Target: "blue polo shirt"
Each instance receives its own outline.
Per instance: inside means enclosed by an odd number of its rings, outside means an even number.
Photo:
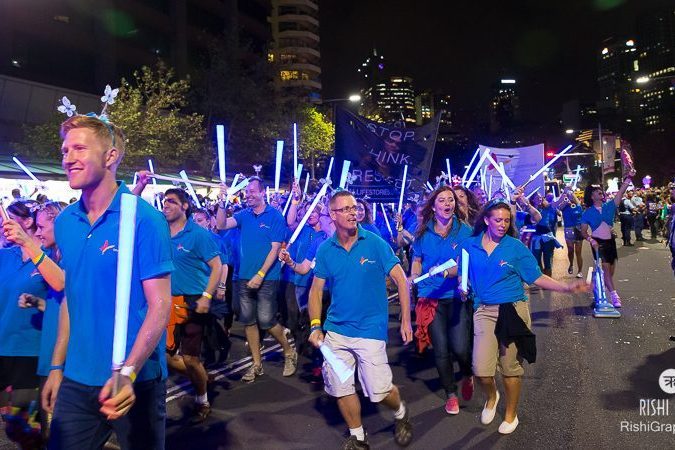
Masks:
[[[209,234],[214,242],[219,252],[220,260],[221,264],[225,265],[230,263],[230,251],[229,244],[228,240],[220,236],[219,234],[209,231]]]
[[[431,267],[439,265],[450,259],[457,259],[461,252],[461,243],[471,235],[472,229],[454,216],[452,225],[446,238],[441,236],[434,230],[434,221],[430,220],[427,225],[425,233],[412,244],[414,258],[421,258],[422,266],[422,273],[427,273]],[[418,296],[435,299],[450,299],[454,297],[457,287],[457,277],[444,278],[440,275],[429,277],[418,284]]]
[[[490,305],[523,301],[527,300],[522,283],[531,284],[540,277],[542,273],[536,260],[529,249],[520,241],[510,236],[504,236],[500,242],[489,256],[482,245],[483,232],[477,236],[473,236],[465,240],[462,246],[469,254],[469,279],[474,296],[474,303],[476,307],[481,304]]]
[[[221,255],[211,233],[188,219],[183,229],[171,238],[171,247],[175,269],[171,277],[171,292],[173,296],[194,295],[200,295],[206,289],[211,270],[206,262]]]
[[[227,230],[219,230],[218,234],[221,238],[224,245],[227,248],[228,260],[227,264],[232,267],[232,281],[238,281],[238,274],[240,263],[239,250],[240,252],[240,232],[238,228],[234,228]]]
[[[380,237],[382,237],[382,235],[380,231],[376,225],[372,223],[363,223],[363,222],[359,224],[364,230],[369,231],[375,234]]]
[[[557,211],[555,207],[549,205],[548,207],[539,209],[542,216],[542,218],[537,225],[538,228],[546,227],[549,230],[540,230],[545,233],[549,231],[555,235],[557,227]]]
[[[63,291],[57,292],[50,288],[45,301],[45,307],[39,353],[37,374],[40,376],[48,376],[51,363],[52,356],[56,341],[58,332],[58,325],[60,308],[64,295]]]
[[[20,295],[24,293],[32,294],[44,299],[47,295],[48,286],[39,271],[29,259],[22,261],[22,252],[20,246],[16,246],[0,250],[0,356],[26,356],[37,357],[39,353],[43,317],[43,313],[34,308],[19,308],[18,303]]]
[[[293,260],[297,263],[301,263],[306,259],[312,261],[320,244],[327,239],[326,233],[321,230],[317,231],[307,224],[300,233],[294,244],[290,248]],[[296,286],[306,287],[311,285],[314,270],[310,270],[307,274],[301,275],[296,273],[293,281]],[[313,247],[314,254],[309,254]]]
[[[337,233],[319,246],[315,259],[316,263],[314,271],[315,277],[323,279],[329,283],[331,294],[331,301],[324,326],[325,330],[335,332],[349,337],[387,340],[388,310],[388,303],[386,287],[386,276],[399,261],[388,244],[376,235],[364,230],[359,225],[357,240],[348,252],[340,244],[337,238]]]
[[[240,243],[239,247],[240,263],[238,274],[240,280],[250,280],[262,267],[272,247],[273,242],[281,243],[285,239],[287,227],[285,219],[280,212],[267,204],[265,208],[259,215],[254,214],[251,208],[247,208],[235,214],[234,218],[240,231]],[[265,280],[280,280],[280,263],[276,259],[266,274]]]
[[[55,233],[57,244],[62,254],[61,265],[66,273],[65,291],[70,319],[70,335],[67,352],[65,376],[79,383],[91,386],[102,386],[111,375],[111,368],[115,307],[117,264],[117,251],[119,232],[121,193],[131,193],[124,183],[120,183],[110,206],[92,226],[89,222],[84,205],[81,200],[70,205],[55,220]],[[127,343],[127,356],[131,350],[147,312],[147,303],[143,290],[142,281],[170,274],[173,270],[170,235],[167,222],[162,214],[146,202],[138,201],[137,205],[135,242],[130,297]],[[138,372],[137,380],[165,379],[167,375],[164,335],[143,366]]]
[[[616,210],[616,205],[613,200],[607,200],[602,206],[601,212],[594,206],[587,208],[583,213],[581,219],[581,224],[588,224],[592,230],[596,230],[602,222],[604,222],[611,227],[613,226]]]
[[[580,225],[583,211],[580,205],[568,205],[561,210],[563,218],[564,227],[569,228],[575,227]]]

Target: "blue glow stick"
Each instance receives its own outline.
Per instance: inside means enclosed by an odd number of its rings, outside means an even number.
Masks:
[[[195,191],[194,190],[185,171],[183,170],[179,172],[180,177],[181,177],[186,185],[188,192],[193,199],[196,205],[200,208],[202,207],[201,203],[200,203]]]
[[[489,149],[485,149],[478,162],[474,168],[469,179],[463,184],[467,187],[469,187],[476,175],[479,171],[480,170],[484,160],[485,160],[486,156],[489,152]]]
[[[462,277],[461,284],[461,290],[466,293],[468,293],[468,283],[469,261],[469,256],[468,252],[464,249],[462,249],[462,254],[461,277]]]
[[[284,141],[278,140],[276,144],[276,155],[275,178],[275,192],[279,192],[280,183],[281,167],[282,163],[283,151]]]
[[[406,185],[406,181],[407,175],[408,166],[407,163],[404,167],[403,175],[402,180],[402,184],[400,192],[399,202],[398,207],[398,211],[397,211],[400,216],[402,208],[404,194]]]
[[[13,161],[34,181],[39,183],[40,182],[36,176],[17,158],[13,156]]]
[[[347,181],[347,178],[351,162],[348,160],[343,161],[343,166],[339,184],[339,187],[344,189]]]
[[[225,182],[226,178],[225,154],[224,131],[224,125],[216,125],[217,141],[218,156],[219,164],[219,176],[221,182]]]
[[[131,281],[133,268],[136,221],[137,197],[131,194],[122,194],[120,206],[119,233],[117,263],[116,293],[112,358],[112,368],[115,380],[113,391],[113,395],[117,392],[119,385],[119,372],[126,358],[127,338]]]
[[[344,383],[352,377],[354,373],[354,369],[349,367],[339,358],[335,354],[326,344],[322,342],[319,347],[320,350],[325,359],[329,364],[337,375],[341,382]]]

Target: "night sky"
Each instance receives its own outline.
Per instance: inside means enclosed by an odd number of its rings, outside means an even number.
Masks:
[[[659,0],[423,0],[320,0],[323,98],[342,98],[358,90],[359,80],[356,70],[374,46],[385,56],[385,63],[398,74],[413,76],[416,89],[435,89],[450,93],[454,97],[456,111],[476,111],[486,114],[491,84],[503,75],[517,79],[523,120],[553,122],[560,112],[563,102],[573,99],[596,101],[596,57],[602,46],[602,40],[611,36],[634,38],[635,16],[643,11],[671,3]]]

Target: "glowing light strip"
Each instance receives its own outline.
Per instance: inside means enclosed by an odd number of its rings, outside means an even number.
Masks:
[[[475,159],[480,151],[480,147],[478,147],[474,153],[471,160],[469,164],[466,168],[464,173],[462,177],[462,184],[466,186],[467,186],[465,183],[467,175],[472,166]]]
[[[305,225],[310,215],[314,210],[323,196],[326,194],[328,187],[328,183],[322,185],[322,187],[313,200],[302,219],[297,226],[288,242],[286,248],[290,247],[290,245],[294,243],[300,233]]]
[[[274,185],[275,193],[279,193],[280,181],[281,167],[282,163],[283,151],[284,141],[278,140],[276,144],[276,155],[275,178],[275,183]]]
[[[380,205],[382,210],[387,228],[391,236],[393,237],[393,234],[387,214],[386,210],[385,209],[384,203],[381,203]]]
[[[186,185],[188,192],[193,199],[193,200],[198,207],[201,208],[202,206],[187,175],[185,171],[183,170],[178,173]]]
[[[25,173],[27,175],[34,181],[39,183],[41,181],[21,162],[18,158],[14,157],[13,156],[13,160]]]
[[[342,171],[339,184],[339,187],[344,189],[347,181],[347,178],[349,170],[351,163],[349,160],[345,160],[343,163]]]
[[[438,274],[457,265],[453,258],[444,263],[435,267],[435,268],[431,270],[427,273],[418,277],[413,280],[413,283],[416,284],[430,277]]]
[[[408,169],[408,165],[405,165],[404,168],[402,180],[402,184],[400,192],[399,202],[398,205],[398,209],[397,211],[400,216],[401,213],[405,189],[406,185],[407,173]]]
[[[468,293],[468,283],[469,261],[469,256],[468,252],[464,249],[462,249],[461,273],[462,280],[461,281],[461,288],[463,292]]]
[[[219,167],[219,173],[220,181],[224,183],[226,180],[225,150],[224,135],[224,125],[216,125],[217,144]]]

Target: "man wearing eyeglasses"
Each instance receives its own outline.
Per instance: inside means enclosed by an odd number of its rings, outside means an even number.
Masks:
[[[336,227],[336,233],[321,245],[317,251],[314,278],[309,294],[310,342],[317,348],[324,344],[352,370],[358,363],[359,378],[364,394],[374,403],[382,403],[394,411],[395,425],[394,437],[397,444],[405,446],[412,441],[412,427],[405,404],[401,399],[398,388],[392,383],[392,373],[387,360],[386,347],[388,323],[388,302],[386,288],[386,275],[391,276],[397,286],[401,308],[401,322],[400,331],[404,344],[411,342],[412,336],[410,317],[410,297],[404,271],[389,245],[382,239],[358,226],[356,218],[357,206],[354,196],[347,191],[340,191],[332,197],[329,204],[331,217]],[[343,383],[328,363],[324,363],[323,374],[326,393],[337,398],[338,407],[349,428],[350,436],[343,448],[369,448],[360,415],[360,402],[355,390],[354,375]],[[322,293],[326,282],[329,287],[332,299],[325,324],[321,325]]]

